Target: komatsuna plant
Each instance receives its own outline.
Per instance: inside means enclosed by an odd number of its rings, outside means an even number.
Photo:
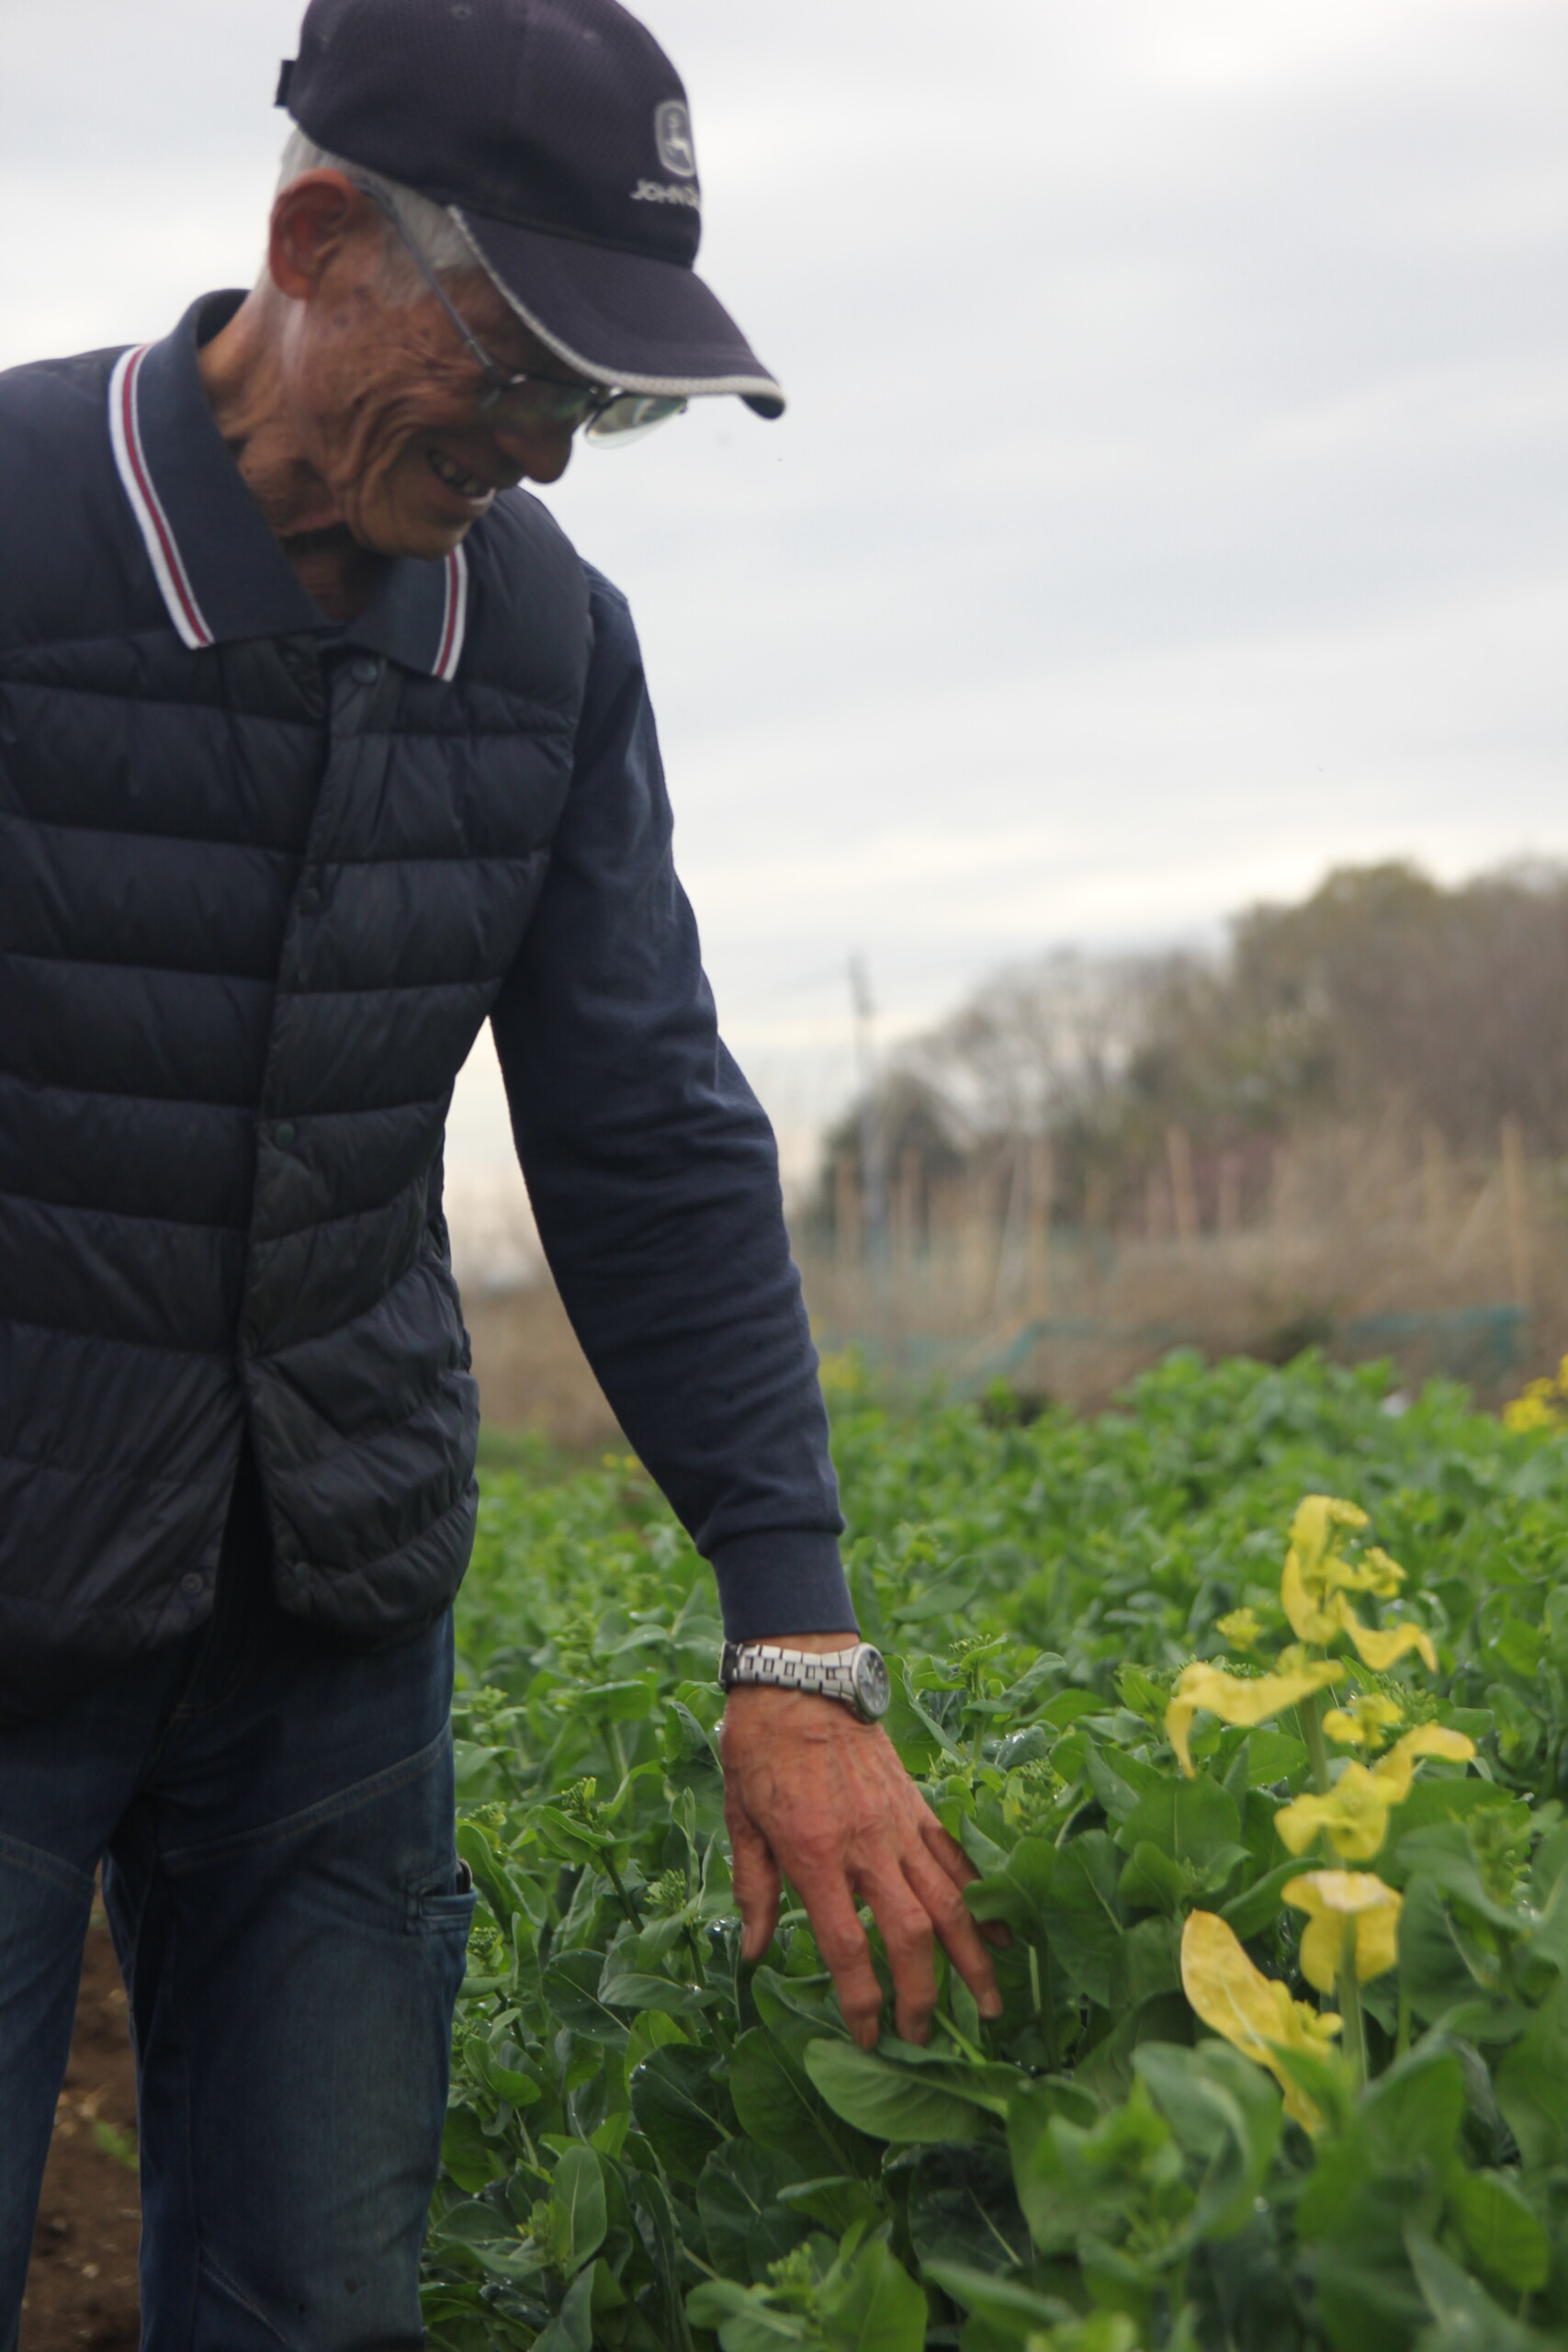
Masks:
[[[1554,1476],[1551,1434],[1508,1433],[1434,1398],[1395,1424],[1345,1374],[1175,1367],[1105,1424],[993,1425],[948,1408],[895,1426],[856,1390],[839,1409],[851,1517],[883,1532],[851,1545],[861,1622],[899,1660],[892,1734],[979,1871],[973,1907],[1012,1927],[1000,2020],[981,2021],[962,1984],[944,1981],[930,2048],[851,2045],[805,1918],[790,1912],[759,1968],[740,1965],[719,1809],[711,1588],[636,1467],[621,1459],[561,1486],[492,1486],[462,1631],[468,1679],[459,1708],[460,1843],[482,1895],[456,2041],[446,2164],[427,2256],[427,2320],[437,2352],[506,2346],[916,2352],[1437,2352],[1558,2343],[1568,2329],[1564,2046],[1568,2046],[1568,1837],[1534,1749],[1528,1780],[1480,1699],[1478,1677],[1527,1670],[1485,1657],[1475,1631],[1490,1608],[1511,1627],[1544,1585],[1545,1537],[1506,1481]],[[1339,1449],[1356,1458],[1371,1521],[1300,1511],[1303,1486],[1326,1486]],[[1407,1425],[1423,1415],[1432,1458],[1479,1465],[1427,1490]],[[1056,1611],[1023,1629],[1021,1594],[1049,1572]],[[1364,2080],[1347,2028],[1346,1979],[1359,2001]],[[1290,1592],[1269,1518],[1292,1522]],[[1305,1464],[1319,1473],[1282,1498],[1279,1463]],[[1374,1533],[1411,1566],[1403,1582],[1374,1552]]]

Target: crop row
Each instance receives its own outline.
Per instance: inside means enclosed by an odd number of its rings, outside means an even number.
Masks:
[[[896,1663],[890,1736],[978,1870],[972,1906],[1009,1925],[1000,2020],[983,2022],[959,1980],[945,1980],[930,2047],[849,2041],[804,1916],[788,1912],[761,1966],[741,1964],[720,1809],[712,1583],[634,1463],[570,1478],[492,1477],[461,1624],[460,1847],[482,1894],[455,2041],[453,2096],[427,2262],[426,2320],[438,2347],[843,2352],[1483,2352],[1568,2341],[1568,1832],[1556,1794],[1568,1736],[1568,1442],[1474,1415],[1447,1388],[1392,1415],[1379,1374],[1173,1361],[1098,1421],[943,1408],[894,1419],[843,1372],[833,1395],[857,1611]]]

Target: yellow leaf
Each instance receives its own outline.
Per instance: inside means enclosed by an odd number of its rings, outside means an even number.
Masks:
[[[1354,1761],[1347,1766],[1328,1795],[1303,1794],[1280,1809],[1275,1815],[1276,1830],[1291,1853],[1300,1856],[1321,1831],[1341,1860],[1368,1861],[1381,1849],[1387,1833],[1389,1810],[1407,1792],[1378,1779],[1366,1766]]]
[[[1278,1833],[1291,1853],[1300,1855],[1320,1832],[1325,1834],[1336,1854],[1344,1861],[1371,1861],[1385,1841],[1389,1812],[1408,1798],[1417,1759],[1427,1755],[1460,1762],[1474,1757],[1474,1744],[1465,1736],[1437,1724],[1426,1724],[1406,1734],[1371,1769],[1356,1760],[1346,1765],[1329,1794],[1304,1793],[1281,1808],[1274,1818]]]
[[[1371,1769],[1373,1779],[1391,1792],[1389,1802],[1393,1804],[1403,1804],[1409,1793],[1416,1760],[1428,1755],[1451,1761],[1469,1761],[1476,1753],[1474,1743],[1466,1736],[1435,1723],[1427,1723],[1404,1735]]]
[[[1188,1747],[1191,1722],[1200,1709],[1212,1713],[1228,1724],[1253,1726],[1271,1717],[1335,1680],[1345,1669],[1334,1661],[1315,1661],[1290,1673],[1241,1678],[1214,1664],[1195,1661],[1182,1670],[1165,1717],[1166,1731],[1184,1771],[1190,1778],[1194,1771]]]
[[[1437,1672],[1438,1658],[1430,1636],[1423,1628],[1408,1623],[1383,1632],[1365,1626],[1347,1606],[1345,1610],[1344,1627],[1362,1661],[1376,1671],[1385,1671],[1411,1649],[1418,1652],[1429,1671]]]
[[[1340,1629],[1347,1605],[1339,1595],[1330,1595],[1326,1603],[1310,1589],[1299,1554],[1293,1544],[1288,1552],[1281,1577],[1280,1596],[1285,1613],[1299,1639],[1324,1646],[1333,1640]]]
[[[1290,1882],[1283,1890],[1284,1901],[1310,1917],[1301,1942],[1301,1962],[1303,1974],[1319,1991],[1330,1992],[1345,1962],[1348,1940],[1356,1981],[1364,1984],[1397,1965],[1397,1928],[1403,1897],[1371,1871],[1312,1871]]]
[[[1293,2000],[1285,1985],[1260,1973],[1227,1923],[1214,1915],[1196,1910],[1187,1919],[1181,1943],[1181,1976],[1188,2000],[1201,2021],[1273,2075],[1283,2091],[1285,2111],[1310,2132],[1320,2130],[1323,2119],[1315,2106],[1295,2084],[1276,2055],[1280,2048],[1321,2052],[1339,2030],[1340,2019]]]

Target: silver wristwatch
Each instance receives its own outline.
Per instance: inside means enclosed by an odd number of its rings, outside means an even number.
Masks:
[[[887,1667],[882,1654],[870,1644],[858,1643],[834,1652],[809,1652],[761,1642],[739,1644],[726,1641],[721,1655],[719,1681],[726,1691],[738,1685],[764,1685],[821,1695],[842,1702],[863,1722],[874,1722],[886,1713],[892,1694]]]

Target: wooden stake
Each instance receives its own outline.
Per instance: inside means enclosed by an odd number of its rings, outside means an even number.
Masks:
[[[1531,1258],[1529,1211],[1528,1170],[1522,1128],[1517,1118],[1510,1116],[1503,1119],[1500,1136],[1505,1217],[1510,1283],[1515,1303],[1527,1310],[1531,1303]]]
[[[1428,1250],[1438,1251],[1450,1222],[1450,1211],[1447,1159],[1441,1133],[1429,1123],[1423,1128],[1421,1143],[1421,1170],[1424,1216]]]
[[[857,1267],[861,1260],[863,1231],[861,1190],[853,1162],[846,1152],[838,1157],[835,1166],[835,1261],[840,1269]]]
[[[1049,1260],[1054,1183],[1054,1152],[1049,1140],[1034,1139],[1030,1146],[1028,1182],[1029,1233],[1027,1294],[1028,1313],[1032,1320],[1043,1317],[1049,1311],[1050,1266]]]
[[[1190,1143],[1185,1128],[1173,1125],[1168,1131],[1168,1156],[1170,1169],[1172,1204],[1177,1238],[1183,1248],[1190,1246],[1198,1238],[1198,1216]]]

